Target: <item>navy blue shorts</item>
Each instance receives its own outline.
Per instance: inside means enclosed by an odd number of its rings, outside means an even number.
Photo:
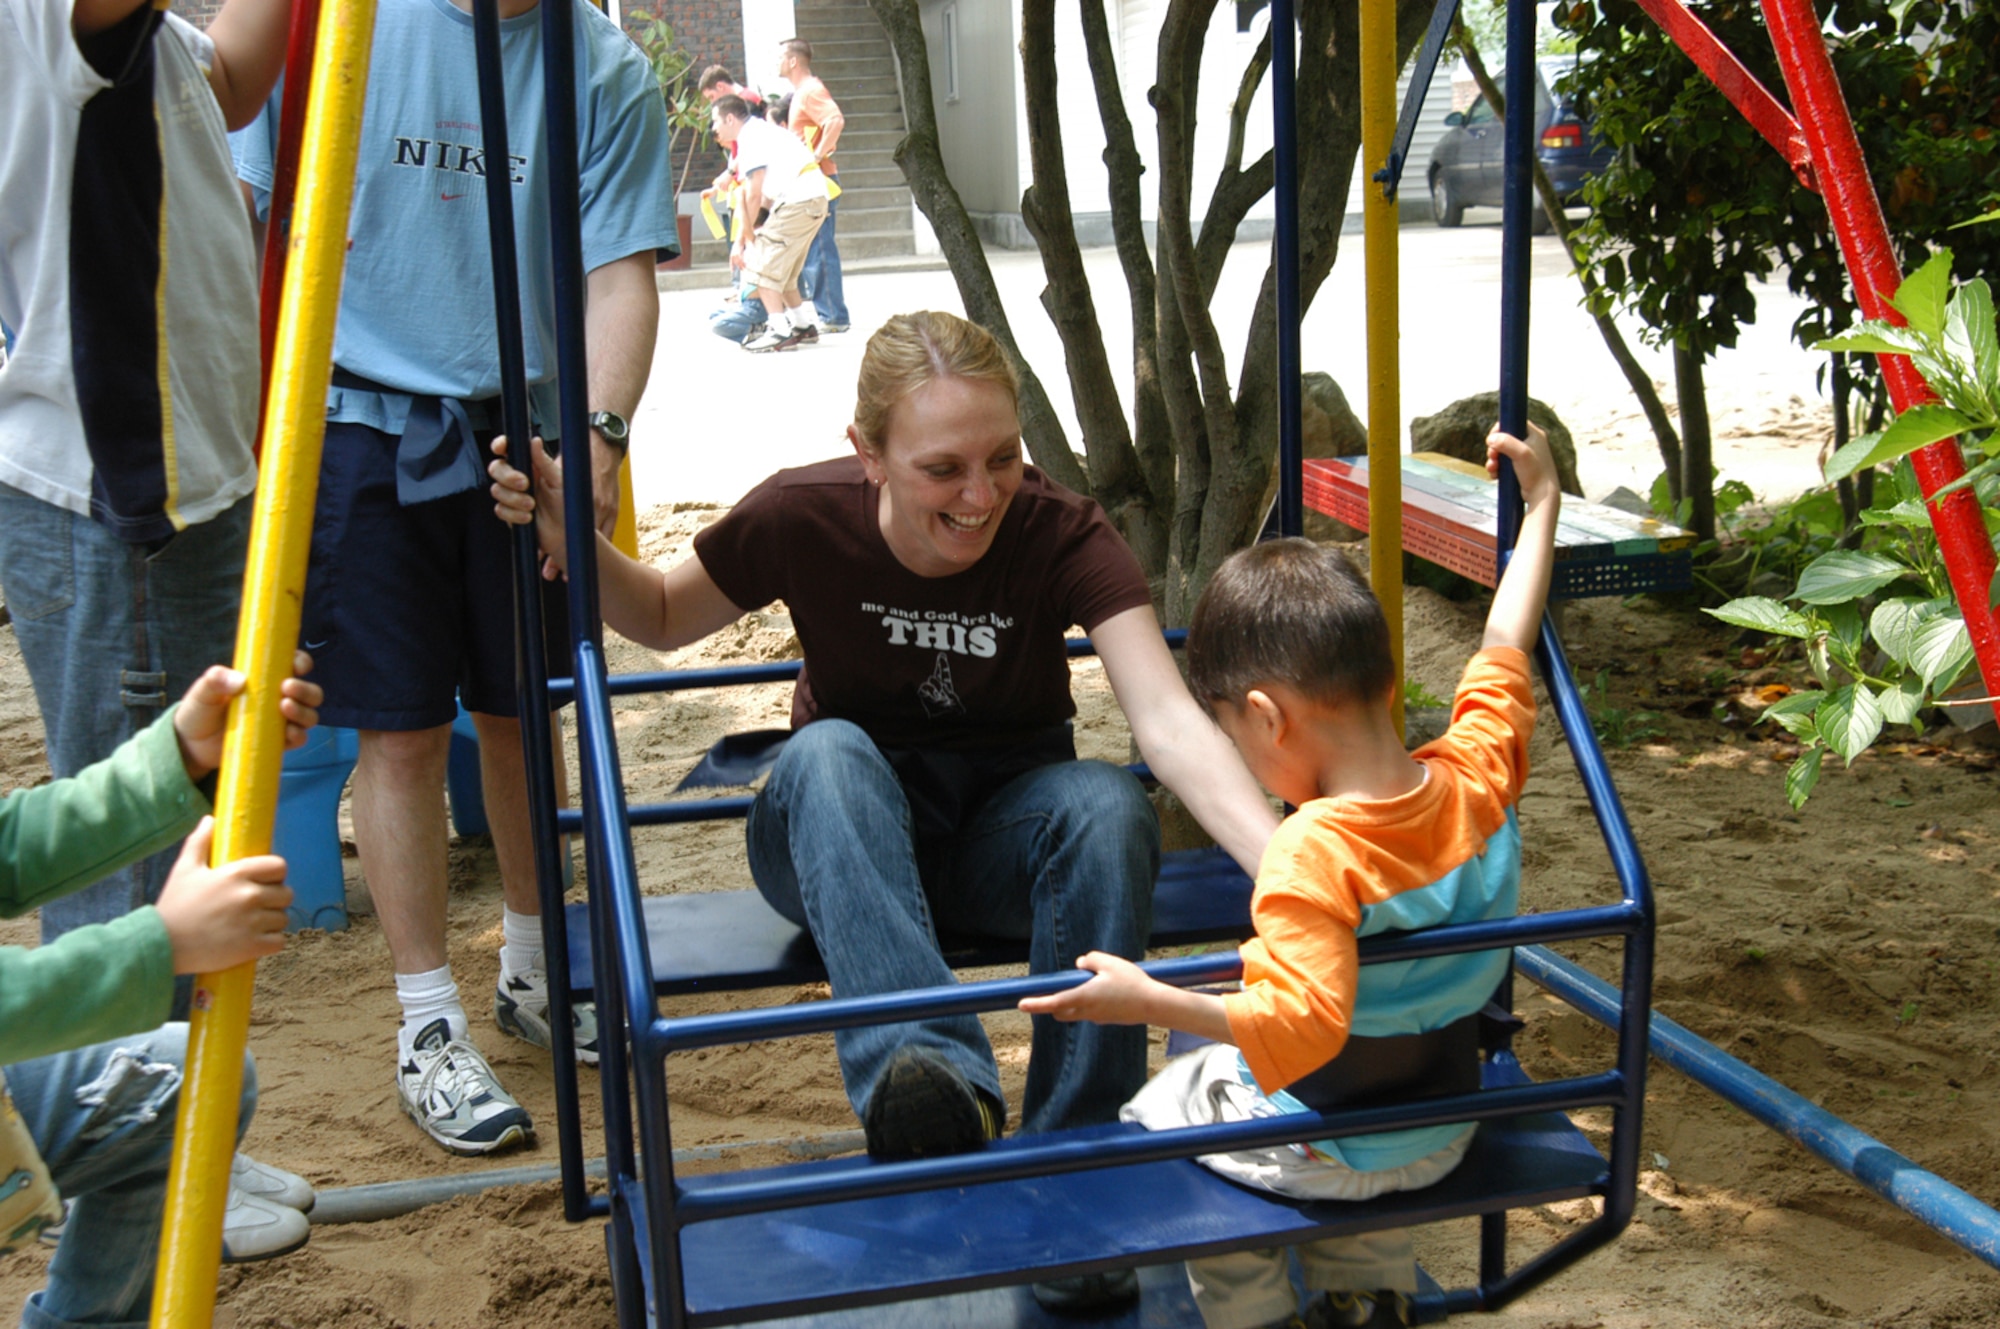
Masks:
[[[299,639],[316,661],[312,678],[326,690],[320,722],[337,727],[393,731],[423,730],[452,722],[460,698],[469,711],[501,716],[517,715],[511,528],[496,517],[486,488],[407,507],[397,501],[396,468],[397,437],[359,424],[329,423],[326,432]],[[562,584],[540,582],[549,673],[565,677],[571,670]]]

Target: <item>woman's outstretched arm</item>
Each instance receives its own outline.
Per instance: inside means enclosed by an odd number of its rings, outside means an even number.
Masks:
[[[1187,690],[1151,607],[1141,606],[1112,616],[1090,634],[1141,754],[1157,778],[1178,796],[1203,827],[1254,879],[1265,847],[1280,820],[1232,744]]]

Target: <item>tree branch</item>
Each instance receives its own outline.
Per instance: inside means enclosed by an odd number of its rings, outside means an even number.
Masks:
[[[1653,432],[1670,484],[1671,496],[1676,503],[1681,499],[1681,442],[1648,373],[1639,365],[1610,315],[1610,302],[1573,240],[1571,225],[1539,158],[1533,164],[1534,183],[1541,204],[1571,260],[1572,267],[1585,293],[1585,307],[1589,310],[1608,349],[1637,398]],[[1456,21],[1456,35],[1462,56],[1486,100],[1495,110],[1497,122],[1504,122],[1505,99],[1465,31],[1462,21]]]
[[[1033,182],[1022,196],[1022,218],[1037,242],[1047,282],[1040,299],[1061,339],[1073,397],[1082,428],[1091,481],[1104,485],[1098,497],[1129,501],[1141,486],[1131,436],[1105,351],[1103,336],[1077,241],[1066,175],[1055,61],[1055,0],[1023,0],[1020,43]]]

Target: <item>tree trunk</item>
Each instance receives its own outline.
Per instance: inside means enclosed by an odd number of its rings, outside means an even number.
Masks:
[[[1033,181],[1021,200],[1022,218],[1036,241],[1047,281],[1040,300],[1061,338],[1073,397],[1082,429],[1091,490],[1116,523],[1145,537],[1153,534],[1148,515],[1158,499],[1147,489],[1104,347],[1103,335],[1077,240],[1068,187],[1055,62],[1055,0],[1023,0],[1020,44]],[[1162,550],[1147,547],[1140,560],[1160,563]]]
[[[1041,383],[1020,352],[984,254],[982,243],[943,163],[929,73],[927,45],[916,0],[869,0],[869,6],[889,37],[897,62],[908,129],[893,156],[938,239],[953,275],[968,317],[995,335],[1020,375],[1020,418],[1024,443],[1031,459],[1061,485],[1086,492],[1089,484]]]
[[[1585,303],[1608,349],[1639,402],[1653,432],[1668,481],[1671,498],[1677,504],[1683,496],[1681,443],[1650,376],[1636,361],[1611,316],[1610,303],[1572,241],[1572,228],[1539,158],[1533,163],[1534,184],[1540,201],[1566,251],[1585,294]],[[1498,118],[1504,121],[1504,99],[1463,27],[1462,20],[1455,20],[1460,52],[1481,91]]]
[[[1690,508],[1689,527],[1701,539],[1713,539],[1716,533],[1713,488],[1712,444],[1700,356],[1677,345],[1674,349],[1674,365],[1682,431],[1682,489]]]

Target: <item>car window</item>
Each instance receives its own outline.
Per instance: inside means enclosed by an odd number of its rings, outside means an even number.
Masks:
[[[1464,123],[1468,126],[1490,123],[1495,119],[1492,109],[1482,96],[1466,112]]]

